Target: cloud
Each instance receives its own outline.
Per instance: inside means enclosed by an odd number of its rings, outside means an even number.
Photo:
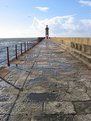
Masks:
[[[47,7],[34,7],[37,9],[43,12],[47,12],[49,8]]]
[[[80,36],[84,37],[87,36],[85,37],[90,37],[91,35],[91,19],[84,19],[77,21],[75,21],[75,17],[71,15],[67,16],[59,16],[48,19],[44,19],[42,20],[35,17],[31,26],[30,25],[30,30],[32,30],[31,33],[31,35],[40,36],[45,36],[45,26],[48,25],[50,29],[50,36],[78,36],[82,37]]]
[[[35,17],[31,26],[30,25],[30,29],[32,29],[34,33],[33,34],[35,33],[36,36],[36,34],[42,36],[44,35],[45,37],[45,30],[44,29],[47,24],[48,24],[48,25],[50,28],[50,35],[53,36],[59,36],[66,33],[70,33],[70,31],[72,31],[76,29],[76,26],[73,21],[74,21],[74,17],[72,16],[64,16],[60,17],[62,16],[59,16],[55,17],[48,19],[41,20]]]
[[[91,19],[85,19],[81,20],[81,22],[83,25],[89,27],[87,26],[91,27]]]
[[[87,0],[81,0],[78,2],[82,4],[82,5],[91,7],[91,1]]]
[[[67,36],[72,37],[76,36],[77,38],[77,36],[82,37],[91,37],[91,19],[83,19],[76,21],[75,20],[75,16],[73,15],[69,15],[67,16],[57,16],[52,18],[40,19],[39,19],[35,17],[34,18],[31,25],[26,27],[13,26],[11,24],[11,28],[9,25],[5,26],[0,23],[0,37],[34,37],[45,36],[45,26],[47,25],[49,26],[50,36],[62,36],[66,37]]]
[[[84,20],[80,20],[79,25],[78,31],[84,33],[82,34],[86,34],[90,36],[91,36],[91,19],[82,19]]]

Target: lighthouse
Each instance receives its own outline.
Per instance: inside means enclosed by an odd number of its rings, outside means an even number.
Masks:
[[[48,39],[49,37],[49,30],[48,25],[46,25],[45,32],[45,38]]]

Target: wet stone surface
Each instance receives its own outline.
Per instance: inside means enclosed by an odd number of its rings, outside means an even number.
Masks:
[[[71,115],[66,115],[66,116],[60,113],[61,114],[53,114],[55,115],[51,114],[44,114],[40,116],[35,116],[34,119],[38,121],[73,121],[73,116]]]
[[[0,78],[1,76],[0,83],[0,121],[91,121],[91,70],[89,69],[83,64],[80,61],[73,57],[64,50],[58,44],[53,42],[53,40],[44,40],[36,46],[25,54],[24,54],[16,59],[18,60],[13,60],[10,67],[2,67],[0,70]]]
[[[30,101],[35,101],[39,102],[42,101],[40,102],[48,101],[52,101],[56,100],[56,95],[55,94],[46,92],[47,93],[31,93],[27,95],[27,99],[28,103]]]
[[[29,80],[28,81],[29,86],[30,85],[38,83],[42,83],[42,82],[46,81],[46,78],[42,77],[39,77]]]

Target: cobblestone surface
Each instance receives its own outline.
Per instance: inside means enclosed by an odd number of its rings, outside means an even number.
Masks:
[[[0,70],[0,121],[91,121],[91,70],[89,69],[83,64],[80,61],[73,57],[51,40],[44,40],[36,46],[31,50],[19,57],[18,60],[13,60],[10,67],[2,67]]]

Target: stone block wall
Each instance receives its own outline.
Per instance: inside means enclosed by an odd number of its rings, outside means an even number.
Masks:
[[[54,37],[56,38],[52,38],[53,41],[57,43],[63,48],[65,49],[74,56],[80,60],[91,68],[91,38],[79,38],[73,37],[75,38],[70,37],[66,38],[68,37],[56,37],[58,38]]]

